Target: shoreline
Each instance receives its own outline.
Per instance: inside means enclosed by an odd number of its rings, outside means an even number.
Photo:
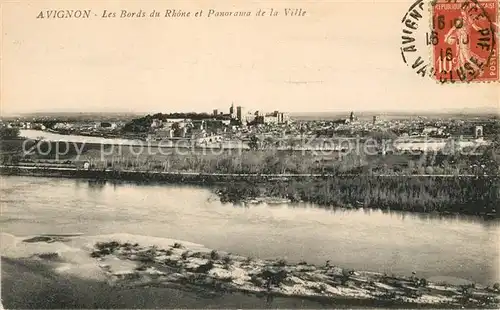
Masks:
[[[420,175],[356,175],[340,174],[336,175],[294,174],[238,174],[216,173],[117,170],[108,169],[98,170],[87,170],[70,167],[44,167],[0,166],[0,175],[78,179],[86,179],[95,184],[129,182],[139,184],[176,184],[200,186],[212,189],[222,203],[251,204],[255,202],[310,203],[326,208],[337,207],[347,209],[357,209],[362,208],[401,211],[415,213],[468,215],[482,217],[486,220],[498,219],[500,214],[497,210],[499,206],[495,190],[499,176],[474,176],[470,175],[456,176]],[[483,198],[469,191],[469,196],[459,196],[465,187],[481,189],[484,193]]]
[[[417,276],[397,276],[364,271],[349,270],[326,263],[324,267],[304,263],[290,264],[282,260],[265,260],[212,250],[197,244],[176,240],[124,234],[103,235],[99,236],[51,235],[23,237],[2,234],[2,265],[9,267],[2,270],[2,288],[10,290],[15,284],[6,282],[15,280],[16,264],[21,264],[19,268],[28,268],[29,276],[43,275],[48,279],[65,279],[66,283],[73,281],[91,281],[92,289],[84,290],[83,295],[92,291],[100,296],[101,301],[106,299],[105,294],[133,291],[140,295],[154,290],[175,291],[182,290],[199,297],[229,299],[234,301],[220,305],[235,306],[232,302],[245,300],[255,307],[303,308],[346,307],[402,307],[411,308],[432,307],[457,308],[462,306],[473,307],[496,307],[500,301],[500,291],[477,284],[460,285],[433,283]],[[4,306],[8,307],[14,300],[4,297]],[[185,305],[189,308],[196,304],[196,300],[191,300]],[[87,308],[103,307],[98,304],[91,305],[85,304]],[[4,276],[4,272],[11,272],[10,276]],[[132,307],[126,304],[118,307]],[[95,287],[101,287],[96,292]]]

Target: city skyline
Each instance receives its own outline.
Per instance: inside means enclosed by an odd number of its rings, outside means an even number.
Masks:
[[[452,114],[476,114],[481,115],[500,114],[500,109],[493,107],[482,106],[484,107],[470,108],[453,108],[442,110],[431,109],[427,110],[420,109],[408,110],[399,110],[395,109],[391,110],[373,110],[367,109],[353,110],[341,109],[334,111],[282,111],[288,113],[291,115],[313,115],[317,114],[340,115],[348,116],[350,112],[369,115],[375,114],[380,115],[395,115],[399,114],[404,115],[413,115],[420,114],[429,115]],[[225,108],[207,108],[207,109],[195,111],[193,110],[171,110],[131,111],[123,110],[99,111],[95,110],[83,111],[53,110],[35,110],[27,112],[23,112],[7,114],[1,116],[10,117],[42,114],[59,114],[63,115],[66,114],[70,115],[81,114],[97,114],[101,113],[108,114],[116,114],[151,115],[159,113],[165,114],[178,113],[189,113],[212,114],[215,109],[227,115]],[[257,110],[247,109],[252,112],[261,111],[265,113],[271,113],[276,111],[272,109],[268,110]]]

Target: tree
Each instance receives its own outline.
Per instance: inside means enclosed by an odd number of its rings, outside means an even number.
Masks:
[[[414,161],[413,160],[409,160],[408,165],[408,174],[413,174],[414,170],[416,169],[416,165]]]
[[[253,150],[257,150],[259,147],[260,142],[257,136],[254,135],[250,137],[250,141],[248,142],[248,146]]]
[[[483,168],[484,173],[488,175],[498,175],[499,173],[500,161],[500,155],[496,153],[495,147],[496,146],[492,144],[487,148],[481,156],[479,160],[480,163]]]
[[[20,134],[20,132],[19,128],[15,127],[11,128],[5,127],[1,127],[0,130],[0,139],[11,139],[18,138]]]
[[[265,148],[272,148],[273,146],[274,139],[271,137],[267,137],[264,139],[264,143],[263,143]]]
[[[433,168],[434,172],[436,175],[440,175],[445,174],[444,169],[438,166],[434,167]]]

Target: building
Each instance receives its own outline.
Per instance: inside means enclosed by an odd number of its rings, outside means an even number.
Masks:
[[[234,103],[232,103],[230,108],[229,110],[229,114],[231,119],[237,119],[237,112],[234,107]]]
[[[276,124],[278,123],[278,119],[276,116],[268,115],[257,115],[255,118],[255,123],[260,124]]]
[[[174,136],[174,130],[173,130],[170,128],[163,127],[163,128],[158,129],[155,133],[157,137],[162,138],[173,138]]]
[[[289,115],[286,113],[277,111],[273,111],[275,112],[263,115],[262,113],[258,113],[256,112],[255,122],[259,124],[284,124],[289,122]]]
[[[163,122],[163,126],[166,127],[171,127],[174,125],[172,124],[177,124],[176,126],[180,128],[182,128],[186,126],[192,122],[191,119],[175,118],[169,118],[171,119],[167,119]]]
[[[483,126],[475,126],[475,132],[474,130],[475,136],[475,138],[478,139],[483,137]]]
[[[218,116],[219,114],[218,109],[214,109],[213,112],[213,116]]]
[[[206,126],[205,125],[205,121],[203,120],[195,120],[191,123],[193,127],[193,128],[201,130],[204,130]]]
[[[278,112],[277,115],[278,119],[278,123],[281,124],[285,124],[289,122],[290,121],[290,117],[288,113],[280,112]]]
[[[220,143],[223,141],[223,137],[220,135],[193,135],[192,138],[192,142],[196,145],[207,145],[216,143]]]
[[[245,114],[245,109],[243,107],[239,106],[236,109],[236,116],[238,117],[236,117],[239,121],[243,123],[243,122],[247,120],[245,118],[244,120]]]
[[[158,119],[153,119],[152,123],[151,124],[151,128],[156,128],[161,127],[163,123],[162,120]]]

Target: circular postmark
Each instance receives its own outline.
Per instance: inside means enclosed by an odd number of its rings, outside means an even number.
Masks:
[[[498,13],[498,0],[434,0],[428,4],[429,10],[425,10],[426,3],[422,0],[417,0],[408,10],[402,20],[403,25],[401,47],[401,54],[404,62],[414,70],[420,76],[428,76],[442,83],[447,83],[481,81],[499,81],[496,39],[496,32]],[[425,24],[424,18],[425,12],[429,12],[430,26],[424,37],[419,29]],[[427,50],[426,54],[422,50]]]

